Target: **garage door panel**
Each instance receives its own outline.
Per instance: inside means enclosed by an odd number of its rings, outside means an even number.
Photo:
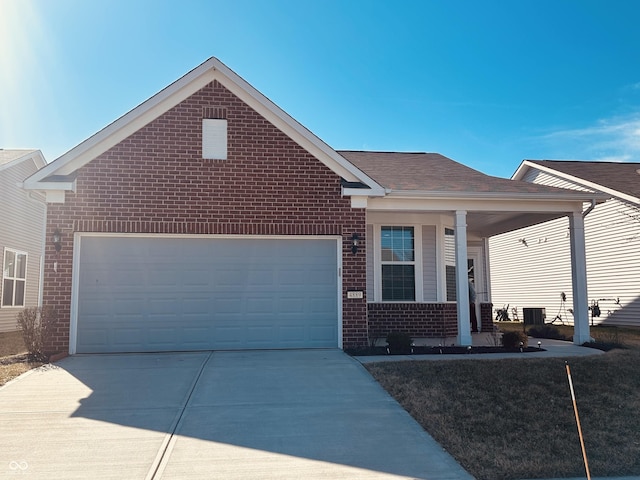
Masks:
[[[260,296],[262,297],[248,297],[246,300],[245,311],[248,316],[252,314],[259,314],[263,316],[264,319],[264,315],[270,315],[274,310],[274,299],[271,297]]]
[[[182,299],[181,304],[181,310],[183,315],[208,315],[210,310],[210,302],[209,298],[205,297],[199,297],[191,298],[187,297]]]
[[[337,241],[322,239],[234,239],[181,237],[88,237],[81,237],[77,318],[77,352],[271,348],[338,347],[338,316]]]
[[[181,310],[181,300],[177,298],[172,299],[158,298],[149,298],[147,303],[148,307],[146,309],[150,316],[159,315],[177,315]],[[131,302],[136,302],[136,299],[132,299]]]
[[[208,270],[197,268],[191,268],[187,271],[181,272],[180,276],[181,280],[181,285],[187,288],[202,287],[208,287],[210,284],[210,278],[211,274]]]

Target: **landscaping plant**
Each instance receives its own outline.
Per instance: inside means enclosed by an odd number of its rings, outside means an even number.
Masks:
[[[55,311],[49,307],[27,307],[18,313],[17,318],[17,323],[21,331],[25,346],[31,360],[46,360],[46,354],[44,349],[51,337],[57,319]]]

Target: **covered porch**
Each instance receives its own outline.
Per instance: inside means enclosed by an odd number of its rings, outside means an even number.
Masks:
[[[371,340],[396,330],[423,338],[455,338],[458,345],[472,345],[472,321],[475,313],[478,332],[494,330],[489,257],[501,252],[489,252],[489,240],[492,236],[563,217],[569,218],[573,303],[575,325],[573,340],[576,345],[591,340],[589,329],[585,248],[584,218],[598,202],[607,198],[592,192],[572,190],[489,176],[436,153],[338,152],[383,187],[384,193],[374,192],[365,185],[348,184],[343,187],[343,194],[351,197],[352,207],[366,209],[366,261],[368,333]]]
[[[491,300],[491,277],[489,267],[489,255],[497,255],[501,252],[489,252],[488,240],[491,236],[560,217],[569,217],[575,324],[573,342],[578,345],[590,341],[585,258],[584,216],[591,204],[583,201],[542,198],[517,199],[505,198],[446,199],[440,200],[408,197],[400,198],[369,199],[367,205],[367,269],[368,275],[367,302],[369,339],[383,338],[391,331],[405,332],[416,338],[454,339],[457,345],[473,345],[472,331],[487,333],[493,331],[494,310]],[[448,211],[444,210],[445,203],[458,208]]]

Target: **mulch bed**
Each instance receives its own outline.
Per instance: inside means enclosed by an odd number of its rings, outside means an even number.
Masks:
[[[393,355],[436,355],[459,354],[467,354],[472,355],[476,354],[499,353],[528,353],[546,351],[542,348],[530,347],[510,349],[500,346],[474,346],[470,348],[465,346],[415,346],[409,351],[388,352],[387,347],[367,347],[344,350],[349,354],[353,356]]]

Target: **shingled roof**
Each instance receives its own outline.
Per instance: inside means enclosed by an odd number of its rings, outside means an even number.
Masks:
[[[519,194],[549,194],[568,193],[568,190],[521,181],[490,176],[466,166],[438,153],[413,153],[350,151],[339,151],[337,152],[385,188],[398,191],[431,192],[435,193],[502,194],[508,193]]]
[[[579,179],[598,185],[629,195],[640,198],[640,163],[599,162],[589,161],[533,160],[526,160],[529,162],[552,169],[570,176]]]

